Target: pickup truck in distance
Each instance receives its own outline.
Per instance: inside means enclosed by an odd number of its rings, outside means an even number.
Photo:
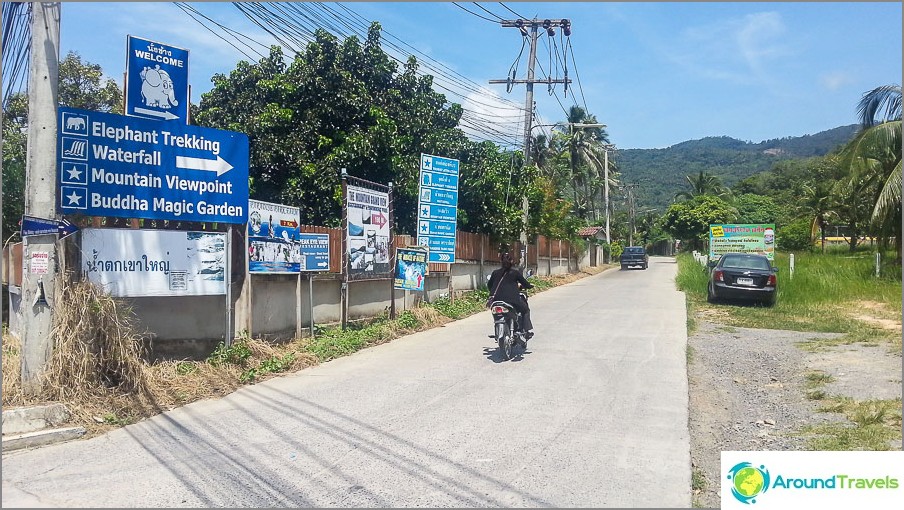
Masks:
[[[637,246],[625,247],[620,257],[621,270],[627,269],[631,266],[639,266],[645,270],[648,266],[648,256],[644,247]]]

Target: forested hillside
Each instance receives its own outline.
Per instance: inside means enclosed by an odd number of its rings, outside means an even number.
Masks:
[[[826,155],[853,138],[858,125],[853,124],[810,135],[767,140],[759,143],[747,142],[728,137],[710,137],[680,143],[665,149],[631,149],[618,151],[617,161],[622,183],[637,183],[637,206],[643,208],[654,208],[663,212],[676,193],[687,188],[686,175],[698,175],[701,171],[717,176],[725,186],[731,187],[746,177],[769,170],[777,161]]]

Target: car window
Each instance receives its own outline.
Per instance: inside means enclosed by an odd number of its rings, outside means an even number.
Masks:
[[[633,247],[629,247],[624,250],[628,253],[635,254],[640,254],[644,253],[644,248]]]
[[[768,258],[746,255],[726,255],[723,261],[722,266],[726,268],[766,270],[771,268]]]

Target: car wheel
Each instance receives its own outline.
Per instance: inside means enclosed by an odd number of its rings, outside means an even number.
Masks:
[[[711,304],[717,303],[716,302],[716,298],[712,291],[711,287],[709,285],[707,288],[707,302]]]
[[[621,266],[621,270],[627,270],[628,266],[627,266],[623,264]]]

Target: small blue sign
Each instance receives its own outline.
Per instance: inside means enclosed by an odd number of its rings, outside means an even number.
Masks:
[[[330,262],[329,243],[329,234],[323,233],[300,233],[299,241],[301,245],[302,264],[301,271],[313,272],[314,271],[329,271]]]
[[[418,204],[418,245],[429,247],[429,262],[455,263],[459,172],[459,160],[423,154],[421,158]]]
[[[454,191],[458,191],[458,176],[441,173],[422,171],[421,174],[421,188],[429,188]]]
[[[174,123],[164,123],[134,117],[59,107],[60,116],[57,163],[60,173],[60,211],[64,214],[78,213],[86,215],[205,222],[244,223],[247,219],[249,144],[246,134]]]
[[[455,222],[457,218],[457,208],[443,205],[433,205],[421,202],[419,213],[419,219],[431,219],[449,221]]]
[[[189,54],[188,50],[167,45],[127,35],[126,115],[158,120],[180,120],[187,125],[188,119],[189,97],[188,66]]]
[[[42,235],[48,235],[57,234],[61,236],[60,239],[64,238],[78,231],[78,227],[72,224],[67,220],[60,221],[29,216],[23,216],[20,229],[20,234],[22,237]]]

